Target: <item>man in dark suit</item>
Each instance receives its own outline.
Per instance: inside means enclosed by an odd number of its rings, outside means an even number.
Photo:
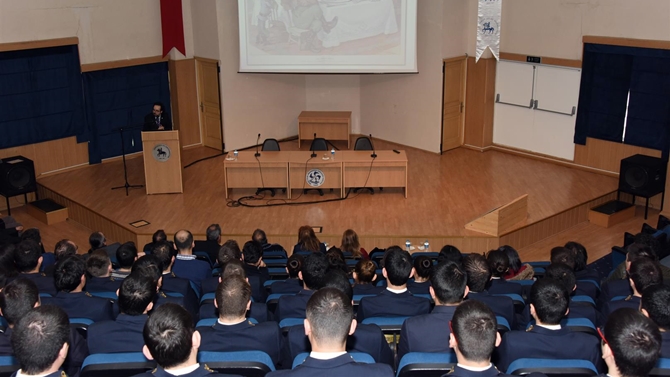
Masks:
[[[155,243],[151,251],[151,255],[155,256],[160,262],[162,270],[162,283],[161,287],[162,291],[178,293],[184,296],[184,301],[188,310],[191,311],[199,305],[199,292],[195,291],[189,280],[178,277],[172,270],[176,257],[176,251],[168,240]]]
[[[255,241],[247,241],[242,248],[243,261],[245,265],[246,274],[249,279],[252,289],[252,296],[256,302],[266,302],[267,294],[264,284],[270,278],[268,269],[263,261],[263,250],[261,244]]]
[[[603,306],[601,311],[604,318],[606,318],[617,309],[627,307],[639,309],[642,295],[641,293],[649,287],[663,283],[663,276],[658,262],[648,258],[640,258],[631,264],[629,272],[630,276],[629,281],[633,294],[622,300],[610,301]]]
[[[104,353],[135,352],[141,352],[144,343],[142,332],[146,321],[148,317],[147,313],[152,309],[157,289],[156,283],[149,277],[136,272],[129,275],[122,283],[118,291],[118,304],[120,312],[115,321],[105,321],[97,322],[88,327],[87,336],[89,340],[89,350],[91,354]]]
[[[371,324],[362,324],[358,323],[354,332],[348,336],[345,349],[349,352],[360,352],[368,354],[377,362],[394,366],[394,358],[393,353],[381,329],[377,325]],[[290,355],[290,359],[292,360],[301,353],[310,352],[312,349],[309,339],[306,335],[304,325],[296,325],[289,328],[287,335],[288,347]],[[353,300],[353,290],[346,274],[340,270],[330,270],[327,275],[324,288],[336,288],[345,294],[348,298]]]
[[[132,267],[134,263],[138,258],[138,251],[136,245],[132,242],[125,242],[118,247],[115,252],[116,261],[118,262],[118,267],[116,270],[112,271],[111,276],[119,280],[121,280],[127,276],[131,271]],[[109,254],[110,250],[106,246],[105,248]]]
[[[449,339],[450,333],[449,324],[457,307],[468,293],[466,273],[461,267],[454,263],[443,262],[434,267],[430,280],[431,284],[430,293],[436,305],[431,313],[410,318],[405,321],[402,326],[398,348],[398,359],[410,352],[451,352],[449,345]]]
[[[0,356],[11,356],[15,354],[11,344],[11,337],[16,323],[32,309],[40,305],[38,291],[34,282],[20,277],[5,286],[0,296],[0,314],[4,317],[8,324],[8,328],[0,335]],[[71,328],[69,332],[69,347],[63,369],[72,376],[78,373],[83,362],[89,353],[86,341],[78,332],[75,328]]]
[[[221,282],[217,289],[214,303],[219,312],[219,318],[213,326],[199,329],[202,337],[201,351],[217,351],[221,352],[234,351],[245,351],[258,350],[267,353],[271,358],[276,367],[283,367],[290,368],[292,360],[282,359],[283,338],[277,322],[265,322],[254,325],[246,319],[246,312],[251,308],[251,288],[248,282],[240,276],[229,276]]]
[[[306,314],[305,310],[307,302],[314,292],[322,287],[325,283],[325,277],[328,271],[329,265],[327,257],[322,253],[312,253],[306,257],[302,271],[298,274],[303,283],[303,289],[295,295],[287,295],[279,298],[275,312],[275,318],[280,321],[286,318],[305,318]]]
[[[549,278],[543,278],[532,285],[530,295],[530,311],[536,323],[525,331],[511,331],[504,334],[501,345],[498,349],[498,361],[496,365],[505,372],[513,361],[523,358],[576,359],[591,361],[596,368],[600,369],[601,356],[597,338],[583,332],[572,332],[567,328],[563,327],[559,324],[568,311],[569,299],[568,293],[561,284]]]
[[[58,291],[54,297],[47,297],[43,298],[43,304],[52,304],[60,307],[67,313],[70,318],[87,318],[95,322],[100,321],[113,319],[112,303],[107,299],[97,297],[93,297],[90,293],[82,291],[86,283],[86,268],[85,263],[79,256],[72,256],[58,263],[54,272],[54,279],[56,287]]]
[[[70,325],[66,314],[62,309],[52,306],[42,306],[28,311],[17,323],[11,338],[14,354],[21,368],[12,376],[38,375],[48,377],[59,377],[65,373],[60,371],[68,352],[69,344]]]
[[[178,277],[187,279],[195,283],[199,290],[200,289],[202,281],[211,276],[211,266],[206,261],[197,260],[195,255],[193,253],[194,241],[193,236],[189,230],[180,230],[175,234],[174,239],[175,246],[177,247],[178,253],[172,269],[176,276]]]
[[[623,308],[616,311],[608,318],[604,328],[604,333],[600,333],[602,340],[601,346],[603,358],[607,366],[608,371],[607,376],[614,377],[641,376],[647,376],[657,363],[662,342],[660,332],[657,326],[649,319],[633,308]]]
[[[259,242],[262,246],[264,252],[269,251],[283,251],[286,255],[286,251],[280,244],[270,243],[268,242],[266,234],[262,229],[256,229],[252,235],[252,240]]]
[[[111,277],[112,267],[111,261],[107,253],[101,250],[97,250],[92,252],[86,262],[87,271],[90,277],[87,281],[85,288],[87,292],[115,292],[120,288],[122,280]]]
[[[407,289],[406,285],[408,280],[413,276],[414,272],[412,260],[409,253],[396,246],[393,246],[387,249],[384,259],[384,267],[382,270],[383,275],[387,280],[387,288],[376,296],[361,298],[357,314],[357,320],[361,322],[366,318],[375,317],[412,316],[430,313],[430,301],[425,298],[413,296]]]
[[[228,240],[219,248],[216,260],[217,267],[222,268],[231,260],[242,261],[242,253],[237,242],[233,240]],[[220,282],[219,276],[214,277],[210,277],[204,280],[203,281],[201,287],[203,294],[211,293],[215,292]]]
[[[143,130],[144,132],[151,131],[167,131],[172,130],[172,125],[171,120],[169,114],[164,112],[164,105],[160,102],[154,102],[152,112],[146,115],[144,119],[144,125]]]
[[[312,295],[308,302],[306,312],[307,317],[304,323],[306,333],[312,346],[312,352],[302,364],[291,370],[277,371],[269,373],[268,377],[285,376],[293,376],[297,377],[306,376],[368,376],[372,377],[385,376],[394,377],[393,369],[387,364],[365,364],[355,362],[346,350],[347,336],[355,332],[356,322],[353,318],[353,307],[350,298],[336,288],[323,288]]]
[[[554,247],[550,253],[550,258],[551,264],[555,264],[559,263],[567,265],[574,271],[577,262],[575,254],[572,250],[565,247]],[[599,294],[597,286],[590,282],[578,281],[575,291],[575,295],[585,295],[590,297],[594,300],[596,300]]]
[[[544,277],[552,279],[560,283],[569,294],[571,296],[569,306],[569,311],[566,318],[584,318],[589,319],[594,326],[600,326],[603,321],[600,316],[600,313],[596,310],[594,305],[591,305],[585,302],[575,302],[571,299],[576,290],[576,280],[574,272],[569,266],[562,263],[554,263],[546,268]]]
[[[611,280],[604,283],[601,287],[601,293],[599,299],[599,306],[602,306],[613,298],[619,296],[627,297],[633,294],[629,279],[629,272],[631,264],[635,261],[641,258],[648,258],[653,260],[657,260],[656,254],[652,250],[650,247],[635,243],[628,246],[626,255],[626,259],[624,263],[626,277],[622,279]]]
[[[62,239],[55,244],[54,249],[54,254],[56,263],[70,256],[76,255],[78,250],[78,246],[72,241],[68,239]],[[53,277],[53,272],[55,268],[55,264],[44,268],[44,272],[48,277]]]
[[[194,251],[203,251],[207,253],[211,263],[214,264],[218,257],[218,253],[221,246],[220,244],[221,240],[221,228],[219,224],[212,224],[207,228],[206,233],[206,240],[202,241],[195,241]]]
[[[17,269],[20,275],[35,282],[38,288],[40,293],[44,293],[54,296],[56,293],[56,288],[53,279],[49,277],[47,277],[45,273],[40,272],[43,259],[41,246],[39,244],[32,240],[27,239],[20,242],[16,247],[14,255],[14,261]]]
[[[643,291],[642,295],[640,311],[657,325],[661,331],[662,344],[660,357],[665,358],[670,358],[670,287],[663,284],[652,286]]]

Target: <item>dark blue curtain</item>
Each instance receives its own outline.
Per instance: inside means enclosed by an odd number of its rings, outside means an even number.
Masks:
[[[86,126],[78,49],[76,45],[6,52],[0,53],[0,136],[0,148],[13,147],[78,135],[78,141],[86,141]]]
[[[142,151],[141,136],[144,116],[150,113],[154,102],[161,102],[165,105],[164,113],[170,115],[170,96],[167,63],[157,63],[152,64],[84,73],[84,89],[86,101],[86,114],[90,136],[89,151],[89,163],[99,163],[103,159],[122,155],[120,128],[124,128],[124,145],[126,154]]]

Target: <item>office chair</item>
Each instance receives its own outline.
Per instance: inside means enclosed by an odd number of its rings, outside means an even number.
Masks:
[[[367,151],[374,151],[371,140],[366,136],[361,136],[363,137],[358,137],[356,141],[354,146],[354,150]],[[353,192],[356,193],[362,189],[369,190],[371,194],[374,194],[374,189],[370,187],[358,187],[353,189]],[[380,187],[380,192],[382,189]]]
[[[263,145],[262,143],[261,151],[280,151],[280,147],[279,142],[273,138],[269,138],[264,140]],[[269,191],[272,197],[274,197],[276,192],[274,188],[258,188],[255,195],[259,195],[262,191]],[[281,190],[285,193],[287,189],[284,188]]]

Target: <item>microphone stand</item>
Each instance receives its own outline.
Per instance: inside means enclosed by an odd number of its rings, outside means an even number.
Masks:
[[[313,158],[315,158],[317,155],[313,149],[312,152],[312,153],[310,157]],[[317,134],[315,132],[314,134],[314,140],[318,139],[317,138]]]
[[[261,134],[259,133],[257,137],[256,148],[256,152],[254,156],[257,157],[259,157],[261,155],[258,148],[259,148],[259,142]]]
[[[370,142],[371,142],[372,150],[373,150],[371,156],[373,159],[377,157],[377,154],[376,154],[374,145],[372,141],[372,136],[373,135],[369,134]]]
[[[119,127],[118,130],[121,138],[122,156],[124,171],[124,176],[125,184],[122,186],[113,187],[112,190],[121,189],[125,188],[126,196],[129,196],[129,188],[141,188],[145,185],[133,185],[129,184],[128,179],[127,168],[125,148],[124,137],[123,131],[127,128],[134,128],[132,127]]]

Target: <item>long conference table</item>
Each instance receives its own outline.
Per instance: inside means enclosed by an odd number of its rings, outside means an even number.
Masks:
[[[373,159],[370,151],[361,151],[345,150],[336,152],[334,160],[330,156],[330,152],[316,151],[317,157],[311,158],[312,151],[263,151],[259,157],[254,156],[254,151],[240,151],[236,159],[225,158],[224,163],[224,185],[227,199],[231,189],[254,189],[263,188],[286,189],[288,199],[291,199],[291,190],[316,189],[340,189],[340,197],[345,197],[346,189],[364,187],[403,188],[405,198],[407,198],[407,156],[404,150],[397,153],[391,150],[376,150],[377,157]]]

